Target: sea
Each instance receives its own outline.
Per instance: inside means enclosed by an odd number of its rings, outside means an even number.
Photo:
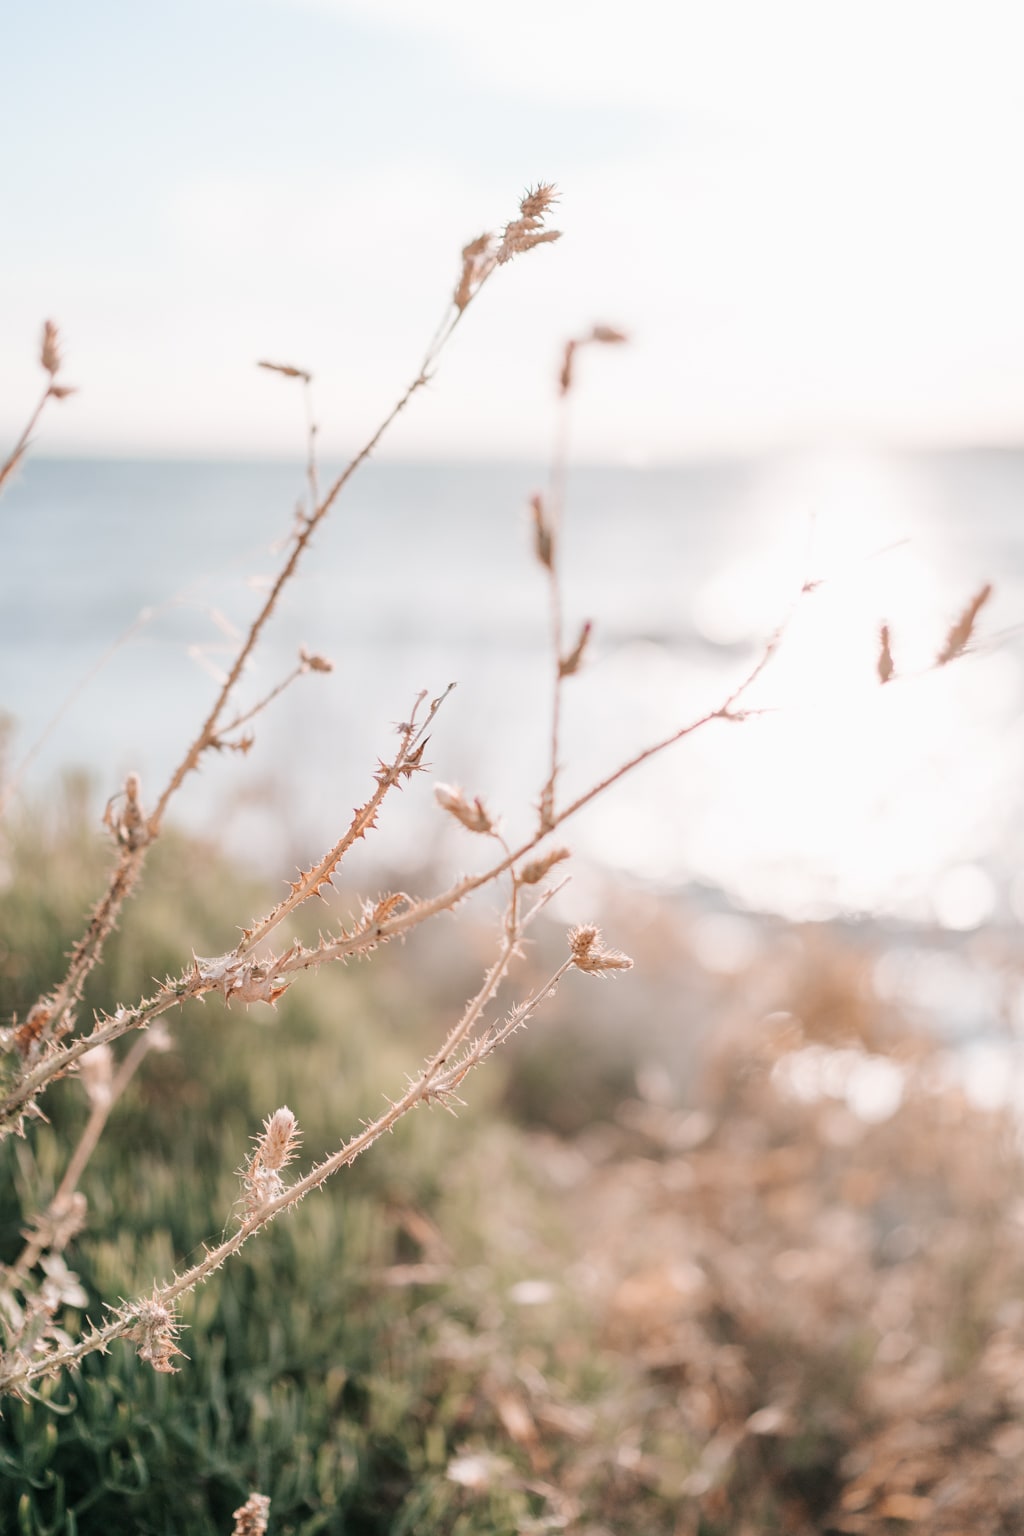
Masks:
[[[720,706],[772,646],[770,659],[733,709],[744,718],[704,724],[615,783],[559,832],[586,868],[666,892],[690,890],[717,916],[864,923],[960,942],[979,931],[1016,935],[1024,905],[1024,450],[899,451],[846,445],[666,467],[574,466],[565,485],[559,543],[566,647],[593,624],[582,668],[564,681],[557,798],[564,805],[645,748]],[[433,784],[454,784],[482,799],[513,841],[529,834],[549,765],[554,671],[547,578],[536,558],[528,502],[535,491],[551,497],[544,466],[525,463],[418,464],[370,461],[351,481],[301,562],[242,681],[236,712],[243,714],[293,671],[303,647],[334,665],[299,677],[249,724],[251,751],[212,753],[176,796],[172,818],[269,871],[289,871],[335,840],[421,694],[431,700],[456,684],[436,716],[425,756],[431,767],[390,800],[354,874],[371,885],[381,869],[474,866],[479,849],[435,803]],[[140,774],[144,802],[154,800],[197,730],[278,566],[307,493],[301,463],[32,459],[0,502],[0,704],[9,722],[3,790],[10,802],[40,803],[69,769],[88,773],[97,819],[130,770]],[[939,665],[951,629],[987,586],[965,653]],[[894,675],[880,681],[881,626],[886,625]]]

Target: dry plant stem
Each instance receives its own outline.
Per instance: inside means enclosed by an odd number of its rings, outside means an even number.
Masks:
[[[93,1104],[88,1119],[58,1187],[48,1207],[48,1214],[58,1216],[65,1210],[77,1189],[83,1173],[101,1137],[113,1108],[121,1097],[153,1044],[152,1035],[140,1035],[126,1054],[110,1085],[109,1094],[104,1100]],[[31,1237],[9,1271],[10,1276],[19,1279],[25,1278],[43,1253],[52,1247],[38,1234]]]
[[[562,691],[564,676],[562,664],[564,645],[560,566],[562,518],[567,474],[569,430],[569,394],[565,391],[559,402],[556,441],[553,457],[547,515],[550,540],[550,555],[546,565],[548,582],[551,640],[554,666],[550,744],[549,774],[541,792],[539,806],[541,829],[546,832],[555,827],[555,806],[559,753]]]
[[[477,1044],[453,1062],[453,1057],[468,1041],[516,954],[521,933],[553,893],[545,893],[521,922],[507,917],[499,955],[485,976],[480,987],[441,1046],[397,1100],[388,1102],[388,1109],[279,1196],[245,1219],[229,1238],[206,1252],[199,1262],[152,1293],[153,1302],[168,1308],[214,1273],[256,1233],[352,1162],[420,1103],[441,1102],[453,1094],[469,1071],[491,1054],[499,1042],[523,1026],[542,1001],[551,994],[573,963],[571,956],[516,1009],[504,1025],[480,1038]],[[132,1331],[138,1318],[129,1305],[104,1326],[91,1329],[76,1345],[56,1350],[42,1361],[11,1360],[0,1368],[0,1391],[23,1392],[33,1381],[72,1365],[96,1350],[105,1350],[112,1341]]]
[[[289,912],[318,891],[327,874],[319,875],[340,845],[336,845],[275,910],[245,934],[238,948],[205,973],[196,965],[131,1009],[122,1008],[96,1026],[91,1034],[57,1050],[30,1069],[0,1103],[0,1129],[8,1129],[49,1082],[63,1075],[76,1060],[101,1043],[109,1043],[133,1029],[143,1028],[182,1002],[219,990],[231,997],[224,981],[245,964],[252,965],[251,951]],[[410,903],[403,912],[379,921],[373,916],[336,940],[325,940],[313,951],[296,944],[279,957],[271,957],[262,963],[266,979],[285,985],[289,976],[362,953],[405,933],[444,911],[451,911],[475,891],[493,882],[535,849],[548,833],[541,829],[485,871],[465,877],[434,897]],[[557,812],[550,831],[566,821],[638,767],[715,720],[738,720],[745,717],[735,707],[775,655],[789,618],[772,636],[755,665],[720,705],[641,750]],[[349,845],[363,832],[351,829],[344,840]],[[361,813],[356,813],[364,831],[369,822]]]
[[[482,277],[461,308],[453,307],[429,346],[417,374],[378,427],[337,478],[294,535],[289,556],[278,573],[261,608],[251,626],[205,721],[169,780],[147,822],[148,842],[120,856],[111,874],[108,887],[90,915],[85,933],[72,952],[67,972],[58,986],[37,1002],[49,1011],[51,1038],[59,1038],[69,1028],[68,1015],[81,996],[86,979],[100,957],[106,939],[116,924],[121,906],[134,887],[144,866],[147,848],[159,835],[168,804],[189,774],[196,769],[203,755],[220,740],[222,716],[285,586],[289,583],[316,528],[322,523],[350,479],[375,450],[382,438],[416,393],[429,382],[430,372],[470,304],[496,269],[493,265]],[[25,441],[46,400],[45,395],[23,436]],[[309,462],[313,465],[312,437]]]
[[[319,502],[319,478],[316,445],[318,426],[315,418],[312,389],[312,378],[307,375],[302,382],[307,423],[307,477],[309,496],[310,515],[314,514]]]
[[[246,929],[235,951],[219,966],[218,975],[230,979],[233,966],[237,975],[255,947],[265,939],[284,918],[328,884],[345,853],[373,826],[383,799],[391,789],[422,768],[422,756],[428,728],[454,685],[450,685],[444,694],[433,700],[422,723],[416,719],[424,694],[415,703],[410,721],[403,724],[399,748],[389,763],[380,765],[370,799],[356,810],[346,832],[310,870],[302,872],[284,899],[268,914]],[[121,1009],[71,1046],[53,1052],[22,1075],[21,1079],[0,1104],[0,1128],[8,1128],[48,1081],[65,1074],[73,1063],[96,1046],[114,1040],[133,1028],[144,1028],[174,1005],[219,989],[231,996],[226,984],[196,965],[132,1010]],[[367,949],[380,942],[381,926],[372,915],[365,926]],[[142,848],[126,852],[121,862],[131,863],[136,877]],[[271,981],[278,968],[270,967],[268,976]],[[264,1000],[273,1000],[269,989]],[[309,960],[307,966],[324,962]]]
[[[52,393],[52,386],[48,384],[15,446],[0,468],[0,490],[14,471],[27,450],[32,434]]]
[[[259,701],[249,709],[235,717],[220,728],[217,739],[222,740],[261,713],[291,685],[309,669],[301,664],[289,673]]]
[[[425,720],[417,727],[416,715],[424,696],[417,698],[410,721],[402,727],[402,745],[391,764],[381,766],[377,776],[377,787],[365,805],[357,809],[345,833],[310,870],[301,873],[299,880],[291,885],[289,893],[273,910],[246,930],[234,953],[239,958],[246,956],[265,940],[281,921],[328,883],[348,850],[374,826],[378,810],[389,790],[421,766],[420,755],[426,744],[426,732],[453,687],[452,683],[439,698],[431,701]]]

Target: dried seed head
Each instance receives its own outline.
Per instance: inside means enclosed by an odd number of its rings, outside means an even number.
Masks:
[[[183,1353],[177,1346],[176,1342],[180,1329],[173,1307],[161,1302],[155,1287],[152,1299],[142,1301],[130,1308],[128,1314],[136,1318],[136,1323],[126,1336],[136,1344],[139,1357],[153,1366],[158,1373],[175,1373],[178,1368],[171,1363],[174,1357]]]
[[[891,650],[891,637],[889,628],[887,624],[882,624],[879,633],[879,651],[877,661],[877,672],[882,685],[886,684],[894,674],[895,668]]]
[[[605,950],[602,946],[601,930],[594,925],[581,925],[570,930],[568,936],[572,963],[577,969],[589,974],[602,975],[610,971],[632,969],[633,960],[619,952]]]
[[[488,232],[479,236],[462,249],[462,268],[459,281],[453,295],[453,303],[460,312],[464,309],[484,279],[493,270],[495,263],[493,252],[494,236]]]
[[[459,787],[441,783],[435,786],[435,797],[439,805],[453,816],[469,830],[478,833],[490,833],[493,829],[494,824],[481,799],[475,796],[471,804]]]
[[[50,397],[60,400],[63,400],[77,392],[77,388],[73,386],[51,384],[48,393]]]
[[[547,522],[543,499],[539,492],[531,496],[530,505],[533,525],[535,554],[540,564],[550,571],[553,567],[553,539],[551,530]]]
[[[301,1138],[294,1115],[287,1106],[283,1106],[265,1120],[262,1134],[256,1140],[256,1146],[242,1176],[245,1208],[249,1215],[256,1213],[284,1193],[286,1187],[280,1173],[293,1158]]]
[[[537,884],[542,880],[552,867],[570,857],[569,849],[562,847],[557,847],[544,855],[523,865],[517,876],[520,884],[529,885]]]
[[[291,365],[286,365],[264,360],[259,360],[256,366],[265,370],[274,372],[289,378],[298,378],[307,383],[312,382],[312,374],[305,370],[300,369]]]
[[[301,647],[299,653],[300,663],[305,671],[313,671],[325,673],[333,672],[333,663],[322,655],[308,652],[305,647]]]
[[[991,595],[993,589],[991,583],[986,583],[973,597],[947,634],[943,646],[936,659],[936,664],[942,666],[963,653],[972,635],[978,614]]]
[[[560,393],[564,396],[568,393],[572,386],[573,378],[573,366],[575,353],[578,344],[575,339],[570,339],[566,344],[563,356],[563,360],[559,378]]]
[[[62,359],[61,355],[58,328],[54,322],[47,320],[44,324],[40,355],[40,361],[43,368],[53,377],[59,372]]]
[[[541,219],[551,206],[558,200],[556,188],[553,184],[546,184],[542,183],[527,191],[520,203],[520,211],[523,219]]]
[[[113,796],[107,804],[102,823],[111,831],[117,842],[132,850],[139,848],[149,841],[149,833],[140,802],[140,780],[137,773],[132,772],[127,775],[122,793],[124,804],[115,809],[122,795]]]
[[[264,1167],[277,1171],[285,1167],[292,1159],[301,1138],[295,1116],[287,1106],[282,1106],[264,1121],[264,1133],[258,1142],[257,1153]]]
[[[549,184],[542,184],[525,194],[520,204],[520,217],[507,225],[493,260],[498,265],[504,264],[514,256],[540,244],[552,242],[560,238],[560,232],[552,230],[545,231],[542,227],[546,213],[556,199],[555,188]]]
[[[570,653],[559,661],[559,676],[563,678],[573,675],[578,671],[592,631],[591,620],[583,622],[578,639],[574,648]]]
[[[268,1526],[271,1500],[268,1496],[253,1492],[243,1505],[233,1513],[234,1525],[232,1536],[265,1536]]]
[[[627,343],[629,339],[627,334],[613,327],[598,324],[594,326],[591,333],[590,340],[597,343],[608,344],[620,344]]]

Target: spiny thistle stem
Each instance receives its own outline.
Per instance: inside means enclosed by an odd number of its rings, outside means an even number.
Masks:
[[[545,185],[526,193],[520,204],[520,219],[507,225],[503,243],[495,250],[490,236],[483,237],[489,250],[463,293],[461,282],[449,308],[450,317],[430,343],[418,372],[381,423],[301,523],[291,540],[291,548],[247,634],[202,725],[169,779],[148,819],[147,847],[158,838],[169,803],[198,763],[220,741],[224,713],[250,658],[314,534],[353,475],[369,457],[413,396],[429,382],[430,374],[466,309],[499,265],[516,253],[540,243],[539,232],[544,216],[555,200],[555,188]],[[58,1040],[74,1025],[70,1016],[118,918],[123,903],[135,888],[146,858],[146,846],[120,857],[109,878],[108,887],[90,916],[83,937],[75,947],[63,980],[35,1005],[46,1010],[48,1038]],[[43,362],[52,375],[56,332],[48,323],[44,335]],[[61,393],[52,381],[15,454],[19,457],[47,396]],[[264,364],[273,370],[309,380],[307,372],[284,365]],[[309,476],[311,488],[316,482],[311,413]],[[558,238],[553,230],[545,238]]]

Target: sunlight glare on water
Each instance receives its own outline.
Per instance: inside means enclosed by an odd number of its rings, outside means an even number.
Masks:
[[[721,644],[766,635],[786,623],[778,654],[743,700],[750,710],[765,711],[737,726],[713,724],[656,767],[659,791],[621,814],[652,877],[665,878],[674,846],[683,848],[692,874],[733,891],[749,904],[805,918],[882,909],[957,927],[976,926],[996,905],[994,880],[977,862],[998,847],[1006,811],[1017,801],[1009,780],[1022,764],[1018,712],[1020,681],[1019,663],[1008,647],[966,656],[939,670],[933,666],[948,629],[981,583],[1000,574],[958,560],[928,481],[906,463],[874,455],[804,458],[760,479],[743,549],[699,594],[695,614],[702,631]],[[889,624],[896,676],[883,687],[877,671],[880,625]],[[681,814],[679,784],[686,784],[689,801]],[[812,589],[793,599],[805,581]]]

